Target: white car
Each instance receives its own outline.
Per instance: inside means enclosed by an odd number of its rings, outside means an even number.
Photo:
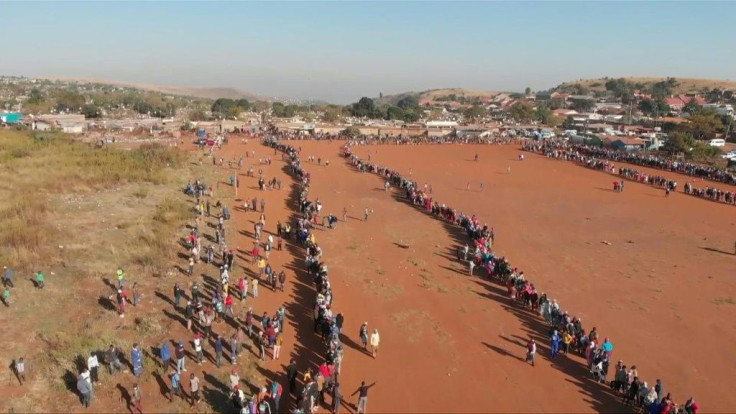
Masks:
[[[734,150],[730,152],[722,155],[721,157],[725,159],[732,160],[736,160],[736,150]]]

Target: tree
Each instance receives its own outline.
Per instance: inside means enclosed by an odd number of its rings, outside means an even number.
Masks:
[[[509,110],[511,117],[515,120],[519,122],[528,122],[534,119],[534,114],[535,114],[533,106],[529,103],[525,102],[518,102],[511,106]]]
[[[611,91],[617,99],[618,97],[622,102],[626,102],[630,101],[633,96],[634,85],[630,82],[623,78],[617,79],[611,79],[605,83],[606,90]]]
[[[35,105],[40,103],[43,102],[44,98],[39,89],[35,88],[33,88],[30,92],[27,101],[27,103]]]
[[[323,120],[326,122],[334,122],[338,120],[340,116],[340,109],[335,107],[329,107],[324,110]]]
[[[525,95],[527,95],[527,96],[531,94],[531,89],[530,87],[526,87],[525,90]]]
[[[694,98],[687,102],[684,106],[682,111],[691,115],[696,115],[702,112],[703,108]]]
[[[574,109],[579,112],[588,112],[592,110],[595,106],[595,102],[593,100],[589,99],[577,99],[573,101],[573,109]]]
[[[661,116],[669,112],[670,108],[664,100],[660,99],[646,99],[639,102],[638,109],[643,113],[648,116]]]
[[[350,126],[340,132],[343,135],[345,135],[349,137],[353,137],[353,138],[358,136],[361,135],[360,129],[358,127],[354,126]]]
[[[86,118],[98,118],[102,115],[100,110],[97,106],[88,104],[89,105],[84,105],[82,108],[82,113],[85,117]]]
[[[567,130],[571,130],[575,129],[575,124],[574,120],[572,116],[568,116],[562,123],[562,125],[563,129]]]
[[[368,117],[374,115],[376,112],[376,108],[373,100],[367,97],[363,97],[356,103],[352,104],[351,108],[351,112],[353,116],[362,117]]]
[[[55,99],[56,103],[55,107],[59,111],[79,111],[81,107],[85,104],[85,99],[83,96],[76,92],[68,90],[62,90],[57,92]]]
[[[397,102],[397,106],[402,109],[413,108],[415,108],[419,106],[418,100],[417,97],[413,96],[406,96],[402,98]]]
[[[470,108],[466,109],[464,113],[465,118],[472,121],[476,121],[481,119],[487,115],[487,110],[483,107],[479,105],[475,105]]]
[[[401,107],[397,106],[391,106],[387,109],[387,113],[386,115],[388,119],[390,119],[403,120],[405,115],[404,111]]]
[[[681,124],[678,130],[682,132],[691,134],[696,140],[708,140],[714,138],[716,132],[722,130],[724,126],[722,120],[718,114],[712,111],[701,111],[701,112],[688,118],[688,123]]]
[[[197,122],[198,121],[203,121],[207,120],[207,116],[205,112],[200,109],[196,109],[189,112],[188,117],[189,121]]]

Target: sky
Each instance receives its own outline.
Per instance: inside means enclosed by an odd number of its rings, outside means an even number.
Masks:
[[[394,2],[1,2],[0,75],[80,77],[141,83],[193,87],[231,87],[263,95],[348,103],[365,96],[452,87],[497,91],[545,90],[567,80],[610,76],[663,76],[732,79],[736,78],[736,32],[733,28],[736,2]]]

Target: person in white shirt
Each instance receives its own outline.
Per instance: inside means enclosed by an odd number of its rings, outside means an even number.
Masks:
[[[380,341],[380,337],[377,329],[375,329],[371,336],[370,340],[370,344],[372,349],[372,355],[375,359],[376,358],[379,346]]]
[[[97,356],[93,353],[91,353],[87,361],[87,367],[90,372],[90,379],[92,383],[96,384],[100,383],[99,382],[98,370],[99,364]]]

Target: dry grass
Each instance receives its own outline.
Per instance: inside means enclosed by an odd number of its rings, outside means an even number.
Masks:
[[[166,280],[148,277],[170,267],[176,240],[185,229],[183,223],[193,215],[180,193],[181,180],[194,173],[185,161],[186,155],[177,150],[159,146],[145,146],[134,150],[96,149],[56,133],[38,134],[0,130],[0,264],[12,267],[16,274],[15,303],[3,313],[10,323],[6,327],[6,340],[0,352],[0,359],[6,362],[23,355],[32,368],[29,392],[24,398],[9,398],[0,403],[0,411],[64,411],[74,402],[75,378],[80,360],[94,350],[103,350],[113,342],[128,356],[133,342],[158,342],[172,324],[156,307],[145,306],[126,324],[103,302],[111,292],[101,279],[112,279],[117,265],[123,265],[132,281],[137,281],[144,293],[145,303]],[[38,267],[47,275],[47,288],[39,295],[26,280]],[[144,375],[150,375],[153,361],[144,357]]]
[[[675,78],[679,84],[674,93],[684,93],[699,92],[703,90],[711,90],[715,88],[732,89],[736,89],[736,81],[728,80],[689,78]],[[605,86],[606,79],[601,78],[595,79],[585,79],[566,82],[561,85],[567,85],[580,84],[588,87],[594,90],[605,90]],[[657,82],[666,80],[666,77],[626,77],[625,80],[635,83],[653,84]],[[592,87],[595,84],[599,86]]]

